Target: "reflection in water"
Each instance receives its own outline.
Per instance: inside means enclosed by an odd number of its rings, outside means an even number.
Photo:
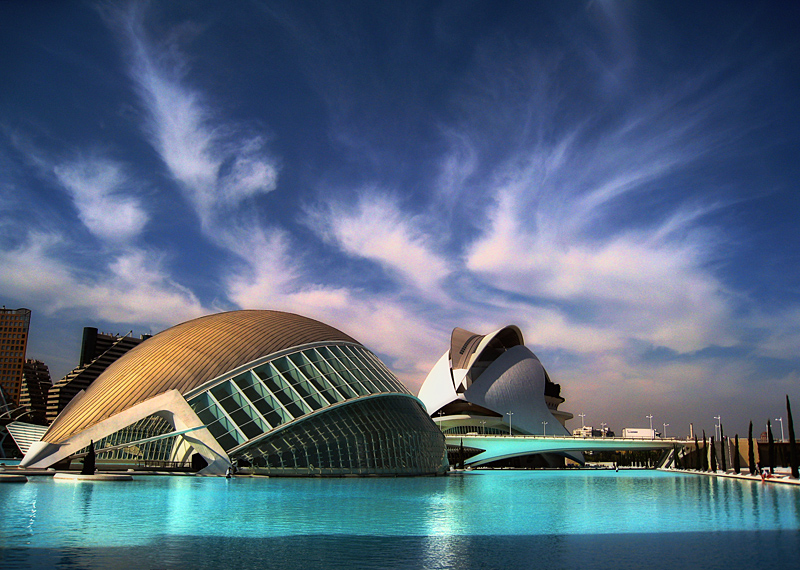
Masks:
[[[158,553],[149,567],[186,568],[199,558],[208,569],[213,559],[223,568],[241,560],[239,566],[292,567],[294,559],[344,562],[357,558],[361,567],[445,568],[546,566],[570,569],[578,559],[585,568],[586,548],[606,559],[644,562],[629,552],[633,544],[657,552],[680,539],[679,554],[696,542],[699,552],[706,541],[717,542],[721,550],[747,556],[747,547],[760,548],[767,541],[781,552],[800,547],[800,489],[738,481],[646,471],[475,471],[456,476],[429,478],[308,479],[142,477],[125,484],[63,484],[41,477],[23,485],[0,487],[0,545],[3,570],[7,559],[41,558],[44,567],[114,568],[118,557]],[[407,566],[387,564],[385,557],[407,562]],[[16,567],[39,567],[30,561]],[[736,535],[736,545],[726,544]]]

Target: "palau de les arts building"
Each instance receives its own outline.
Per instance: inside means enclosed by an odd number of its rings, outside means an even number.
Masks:
[[[20,465],[44,469],[83,455],[92,441],[100,461],[145,465],[191,464],[203,474],[223,474],[233,462],[256,474],[298,476],[397,475],[434,475],[449,469],[444,433],[461,430],[493,432],[509,429],[503,411],[514,410],[512,431],[519,434],[536,433],[536,424],[548,417],[548,433],[560,426],[545,402],[546,371],[522,343],[521,331],[513,326],[482,337],[455,328],[451,348],[431,371],[417,399],[372,352],[345,333],[313,319],[280,311],[247,310],[214,314],[184,322],[151,337],[120,357],[67,405],[37,443],[32,444]]]
[[[557,409],[564,400],[560,395],[560,385],[553,383],[539,359],[524,344],[523,334],[518,327],[511,325],[485,335],[479,335],[457,327],[452,331],[450,349],[444,353],[428,375],[419,392],[419,397],[443,432],[447,436],[470,435],[570,435],[564,424],[574,415]],[[563,465],[564,457],[583,463],[582,453],[533,453],[520,465],[540,467],[554,467]]]

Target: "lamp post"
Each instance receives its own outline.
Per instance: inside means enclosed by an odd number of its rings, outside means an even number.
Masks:
[[[542,422],[543,426],[543,436],[546,436],[546,426],[548,422],[546,421],[544,421]]]
[[[781,416],[780,418],[776,418],[776,421],[780,421],[781,425],[781,440],[783,443],[784,439],[784,436],[783,419]]]
[[[585,426],[585,413],[578,414],[579,417],[581,417],[582,423],[582,428],[586,427]]]
[[[509,416],[509,434],[511,437],[512,433],[512,420],[513,412],[508,412],[505,414]]]
[[[719,428],[721,424],[721,416],[714,416],[714,419],[718,421],[717,422],[715,425],[715,438],[717,438],[719,440],[718,436],[717,436]]]
[[[607,429],[606,429],[608,424],[604,422],[601,422],[601,426],[602,436],[604,439],[606,436]]]
[[[654,439],[654,434],[652,421],[653,417],[652,413],[649,415],[644,417],[649,418],[650,424],[651,435],[651,439]]]
[[[486,421],[484,420],[482,421],[480,421],[480,423],[482,426],[482,435],[485,435],[485,425]]]
[[[667,430],[666,428],[671,424],[665,423],[663,424],[664,430],[662,437],[663,439],[667,439]]]

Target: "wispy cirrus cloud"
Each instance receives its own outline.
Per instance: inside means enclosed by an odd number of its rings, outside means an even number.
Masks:
[[[0,264],[6,267],[15,267],[14,271],[4,271],[0,277],[0,288],[12,298],[21,299],[50,314],[79,312],[94,318],[123,323],[146,323],[160,328],[207,313],[209,309],[204,307],[193,293],[174,281],[158,256],[139,249],[129,249],[109,257],[107,262],[94,272],[68,261],[65,252],[71,248],[62,235],[54,233],[30,233],[25,242],[18,247],[0,252]]]
[[[426,232],[424,219],[405,212],[395,199],[375,189],[363,189],[354,203],[331,200],[308,207],[307,223],[323,240],[336,246],[348,256],[375,262],[396,282],[404,288],[410,288],[417,294],[443,301],[445,297],[442,290],[443,282],[451,272],[447,259],[440,255],[435,246],[436,233]]]
[[[229,247],[241,252],[242,262],[239,267],[232,268],[224,283],[228,299],[239,307],[283,310],[311,317],[339,328],[382,356],[399,377],[412,389],[416,389],[437,356],[429,351],[449,335],[448,327],[431,321],[429,315],[408,299],[408,287],[414,293],[417,289],[404,280],[408,277],[393,272],[398,286],[406,298],[402,301],[396,292],[382,293],[345,284],[338,285],[320,280],[313,270],[314,260],[304,256],[290,236],[285,231],[251,228],[236,235]]]
[[[148,216],[141,202],[132,191],[137,185],[126,172],[122,165],[107,158],[93,157],[86,159],[80,159],[55,165],[53,171],[58,181],[71,195],[80,219],[90,232],[105,242],[116,243],[126,243],[139,235],[148,221]]]
[[[519,140],[485,180],[486,223],[478,229],[478,236],[464,247],[465,268],[479,279],[508,294],[528,296],[532,307],[545,303],[557,308],[572,326],[617,330],[616,336],[690,353],[711,345],[731,346],[740,340],[735,317],[734,297],[712,268],[723,252],[719,245],[723,235],[703,222],[722,205],[714,197],[698,198],[691,192],[671,192],[668,197],[659,188],[673,186],[703,158],[718,150],[724,133],[714,126],[719,119],[708,100],[724,99],[715,90],[682,106],[683,114],[673,111],[684,97],[683,87],[662,97],[597,120],[605,121],[602,130],[586,119],[554,126],[551,116],[560,108],[529,109],[527,128],[533,135]],[[541,64],[535,90],[553,94],[556,77],[549,62]],[[537,101],[545,96],[531,96]]]
[[[235,209],[245,200],[275,190],[278,178],[278,162],[268,154],[266,136],[222,118],[207,94],[189,84],[188,78],[189,66],[175,45],[150,39],[144,23],[144,12],[134,5],[128,11],[115,14],[124,32],[131,57],[130,72],[147,113],[147,130],[154,147],[211,235],[215,220]]]

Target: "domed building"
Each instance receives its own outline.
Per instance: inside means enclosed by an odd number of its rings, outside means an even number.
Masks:
[[[525,346],[522,332],[517,326],[511,325],[484,336],[456,327],[451,334],[450,347],[433,367],[420,389],[418,396],[424,403],[428,412],[446,436],[470,435],[570,435],[564,423],[574,415],[557,409],[564,400],[560,394],[560,385],[553,383],[537,356]],[[563,456],[583,462],[582,454],[568,452],[559,454],[544,453],[523,465],[530,466],[555,466],[563,463]]]
[[[275,311],[235,311],[204,316],[175,326],[146,340],[110,365],[85,391],[78,394],[53,422],[40,442],[31,446],[21,465],[45,468],[70,458],[80,457],[92,441],[99,461],[135,462],[141,465],[184,465],[191,462],[207,474],[223,474],[232,462],[251,467],[254,472],[272,475],[420,475],[441,473],[448,467],[443,435],[417,400],[375,355],[356,340],[331,326],[299,315]]]

